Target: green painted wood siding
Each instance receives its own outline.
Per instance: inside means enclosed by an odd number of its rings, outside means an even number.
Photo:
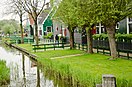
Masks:
[[[44,21],[43,27],[44,31],[46,31],[46,27],[49,26],[53,27],[52,26],[53,24],[51,19],[50,18],[49,16],[45,22]],[[53,30],[52,29],[52,31],[53,31]]]

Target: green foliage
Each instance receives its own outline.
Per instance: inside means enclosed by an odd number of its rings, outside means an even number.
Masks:
[[[50,39],[53,35],[53,33],[51,32],[49,33],[45,36],[43,37],[46,39]]]
[[[66,24],[70,26],[75,27],[77,24],[76,10],[76,7],[74,5],[75,1],[73,0],[62,0],[60,4],[59,3],[59,7],[58,7],[55,15],[54,16],[55,19],[60,20]]]
[[[58,18],[57,19],[62,21],[66,24],[74,27],[81,26],[79,27],[86,26],[90,28],[91,28],[91,25],[95,23],[97,23],[96,17],[97,11],[95,9],[97,8],[97,4],[96,6],[95,1],[87,0],[88,1],[84,0],[64,0],[59,4],[59,8],[58,8],[56,13],[54,17],[54,18]]]
[[[97,23],[96,17],[97,15],[96,16],[97,13],[96,12],[97,4],[95,4],[96,2],[92,0],[93,1],[89,0],[76,0],[76,1],[75,5],[77,9],[76,8],[77,14],[77,18],[78,18],[77,22],[78,26],[82,26],[80,27],[85,26],[89,27],[89,29],[90,29],[92,25]]]
[[[4,34],[13,34],[14,32],[18,33],[19,29],[19,23],[18,25],[17,21],[10,19],[12,20],[1,20],[0,23],[0,28],[3,33],[4,31]]]
[[[6,62],[4,61],[0,61],[0,85],[4,85],[8,83],[10,78],[10,76],[9,73],[10,75],[9,68],[6,67]]]
[[[98,8],[94,9],[96,10],[96,9],[98,10],[97,17],[102,23],[104,25],[108,27],[109,25],[109,27],[116,24],[118,22],[122,20],[128,16],[132,14],[132,1],[130,0],[109,0],[111,1],[107,0],[97,0],[97,3],[95,4],[98,4]]]
[[[128,41],[132,40],[132,34],[119,34],[121,33],[117,34],[116,33],[115,38],[119,41],[124,41],[122,40]],[[108,39],[108,35],[106,34],[95,34],[97,35],[93,35],[93,38],[97,40],[98,39],[106,39],[104,40]]]

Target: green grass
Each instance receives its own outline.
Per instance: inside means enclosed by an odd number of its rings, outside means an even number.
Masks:
[[[19,46],[31,52],[33,52],[32,47],[32,45],[30,44],[16,44]]]
[[[0,61],[0,86],[3,85],[7,84],[9,81],[10,77],[9,73],[10,75],[9,68],[6,67],[6,62],[1,60]]]
[[[116,76],[117,80],[117,87],[132,87],[132,61],[130,60],[120,59],[112,60],[108,60],[110,56],[106,56],[101,54],[86,54],[86,53],[79,50],[51,50],[40,52],[38,52],[34,53],[32,50],[31,45],[30,47],[26,45],[18,45],[27,49],[31,52],[35,54],[38,56],[39,56],[38,61],[40,62],[51,69],[55,71],[60,73],[62,77],[63,75],[64,77],[70,75],[74,78],[75,81],[79,81],[79,83],[85,87],[95,87],[95,84],[100,83],[103,74],[112,74]],[[50,58],[62,56],[68,55],[72,55],[70,54],[84,54],[80,56],[71,57],[67,58],[63,58],[51,60]]]
[[[35,52],[33,52],[32,47],[30,44],[21,44],[17,45],[19,46],[26,49],[30,52],[36,55],[41,58],[50,58],[62,56],[70,55],[77,54],[81,54],[85,52],[78,50],[71,50],[70,49],[62,50],[64,49],[60,50],[55,50],[51,49],[53,50],[49,50],[43,51],[43,50]]]

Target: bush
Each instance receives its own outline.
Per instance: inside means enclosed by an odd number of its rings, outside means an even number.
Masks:
[[[52,39],[53,33],[51,32],[49,33],[45,36],[42,38],[48,39]]]
[[[116,33],[115,37],[117,40],[118,41],[123,41],[123,40],[127,42],[131,40],[132,40],[132,34],[119,34],[121,33],[117,34]],[[93,39],[97,39],[95,40],[99,39],[103,39],[107,40],[108,39],[108,35],[106,34],[95,34],[97,35],[93,35]]]

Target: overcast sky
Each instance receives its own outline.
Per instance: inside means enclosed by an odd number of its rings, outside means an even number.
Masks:
[[[0,20],[7,19],[14,19],[19,20],[19,17],[18,16],[14,16],[9,14],[7,15],[3,13],[5,13],[7,9],[7,5],[5,4],[7,4],[7,0],[0,0]],[[49,2],[51,0],[46,0],[46,2]]]
[[[0,3],[0,20],[7,19],[16,19],[17,17],[18,16],[14,16],[10,14],[5,14],[5,13],[7,9],[8,8],[6,4],[7,4],[7,0],[1,0]]]

